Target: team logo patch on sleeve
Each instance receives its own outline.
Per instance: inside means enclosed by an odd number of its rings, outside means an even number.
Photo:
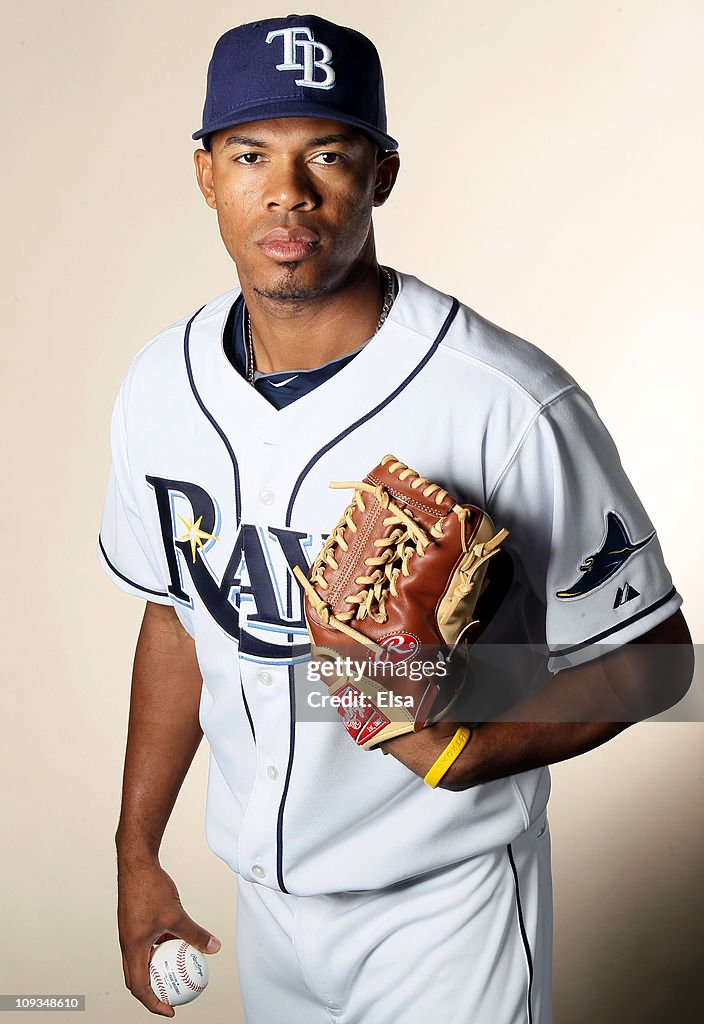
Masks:
[[[581,575],[571,587],[556,593],[557,599],[569,599],[581,597],[593,591],[615,575],[633,554],[647,545],[655,535],[655,531],[640,541],[631,541],[628,531],[621,517],[612,510],[606,513],[606,532],[599,550],[585,557],[579,568]]]

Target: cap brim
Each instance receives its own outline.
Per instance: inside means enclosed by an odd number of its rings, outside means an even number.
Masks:
[[[343,111],[310,102],[280,100],[275,102],[233,111],[204,126],[192,135],[192,140],[198,140],[217,131],[240,124],[257,121],[291,117],[296,118],[315,118],[338,121],[357,128],[368,136],[385,151],[394,151],[398,149],[398,143],[393,137],[354,117]]]

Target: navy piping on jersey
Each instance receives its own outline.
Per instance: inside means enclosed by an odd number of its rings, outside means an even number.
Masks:
[[[277,880],[282,892],[288,893],[284,880],[283,847],[283,825],[286,800],[289,788],[293,762],[293,753],[295,745],[295,727],[296,703],[294,665],[288,665],[290,731],[289,735],[290,751],[282,793],[277,815],[277,849],[276,853],[277,871]]]
[[[286,527],[290,526],[294,503],[305,478],[319,459],[341,441],[362,425],[370,420],[401,393],[422,369],[437,350],[459,310],[459,301],[453,297],[450,310],[431,348],[395,390],[369,412],[357,420],[319,450],[309,461],[299,476],[293,488],[286,515]],[[295,752],[295,691],[293,666],[289,666],[290,718],[290,744],[285,783],[279,807],[277,825],[277,879],[282,892],[288,892],[284,883],[283,858],[283,820],[285,805]],[[292,617],[292,591],[289,578],[287,582],[287,616]]]
[[[194,381],[190,356],[190,337],[191,327],[195,319],[205,306],[200,308],[187,323],[184,335],[184,357],[190,386],[198,406],[220,437],[226,448],[233,464],[235,491],[235,508],[236,524],[239,525],[241,518],[241,492],[239,470],[237,459],[228,438],[213,416],[208,410],[198,392]]]
[[[527,1008],[527,1018],[528,1024],[532,1024],[533,1019],[532,1006],[532,994],[534,975],[533,961],[524,921],[521,900],[518,874],[514,858],[511,844],[507,844],[507,851],[513,876],[520,933],[526,959],[528,971]]]
[[[277,881],[282,891],[288,893],[284,880],[283,851],[283,826],[286,800],[290,784],[293,762],[292,752],[295,745],[296,699],[295,682],[295,665],[288,665],[289,706],[289,757],[277,815],[277,823],[276,832],[277,838],[276,861]],[[286,585],[286,601],[287,613],[290,619],[292,613],[292,575],[287,572]],[[295,635],[290,632],[287,636],[289,644],[293,646],[295,639]],[[305,571],[306,565],[300,566]]]
[[[631,617],[596,635],[580,643],[565,648],[549,650],[550,656],[554,658],[569,655],[579,651],[619,631],[661,607],[673,598],[677,594],[674,586],[665,596],[646,608],[636,613]]]
[[[243,683],[241,680],[241,693],[247,717],[255,746],[256,748],[256,736],[253,721],[247,701]]]
[[[417,365],[393,392],[369,412],[356,421],[330,441],[315,454],[304,468],[294,486],[289,503],[286,516],[286,527],[290,526],[294,503],[304,479],[318,460],[340,442],[360,426],[367,422],[396,398],[419,373],[434,354],[445,336],[459,309],[459,301],[453,297],[450,310],[431,348]]]
[[[237,459],[228,438],[213,416],[206,407],[195,385],[190,357],[190,337],[191,327],[195,319],[205,306],[200,308],[191,318],[186,325],[184,336],[184,356],[189,383],[196,402],[223,442],[230,457],[233,467],[235,491],[235,507],[236,525],[240,525],[241,517],[241,492],[239,470]],[[256,736],[252,717],[246,696],[243,683],[241,681],[241,690],[243,702],[255,745],[256,747]]]
[[[115,575],[131,586],[144,593],[165,598],[169,598],[168,593],[155,590],[141,586],[120,572],[114,565],[109,558],[102,542],[102,539],[99,534],[98,539],[100,550],[108,566]]]

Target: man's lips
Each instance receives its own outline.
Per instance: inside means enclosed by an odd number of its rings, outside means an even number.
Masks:
[[[294,261],[302,259],[310,255],[320,242],[319,234],[302,226],[295,226],[290,228],[282,227],[273,228],[256,243],[267,256],[282,261]]]

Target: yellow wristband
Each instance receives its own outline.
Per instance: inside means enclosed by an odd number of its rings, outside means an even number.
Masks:
[[[471,738],[471,729],[465,726],[460,726],[453,737],[426,774],[424,780],[431,788],[435,788],[458,757]]]

